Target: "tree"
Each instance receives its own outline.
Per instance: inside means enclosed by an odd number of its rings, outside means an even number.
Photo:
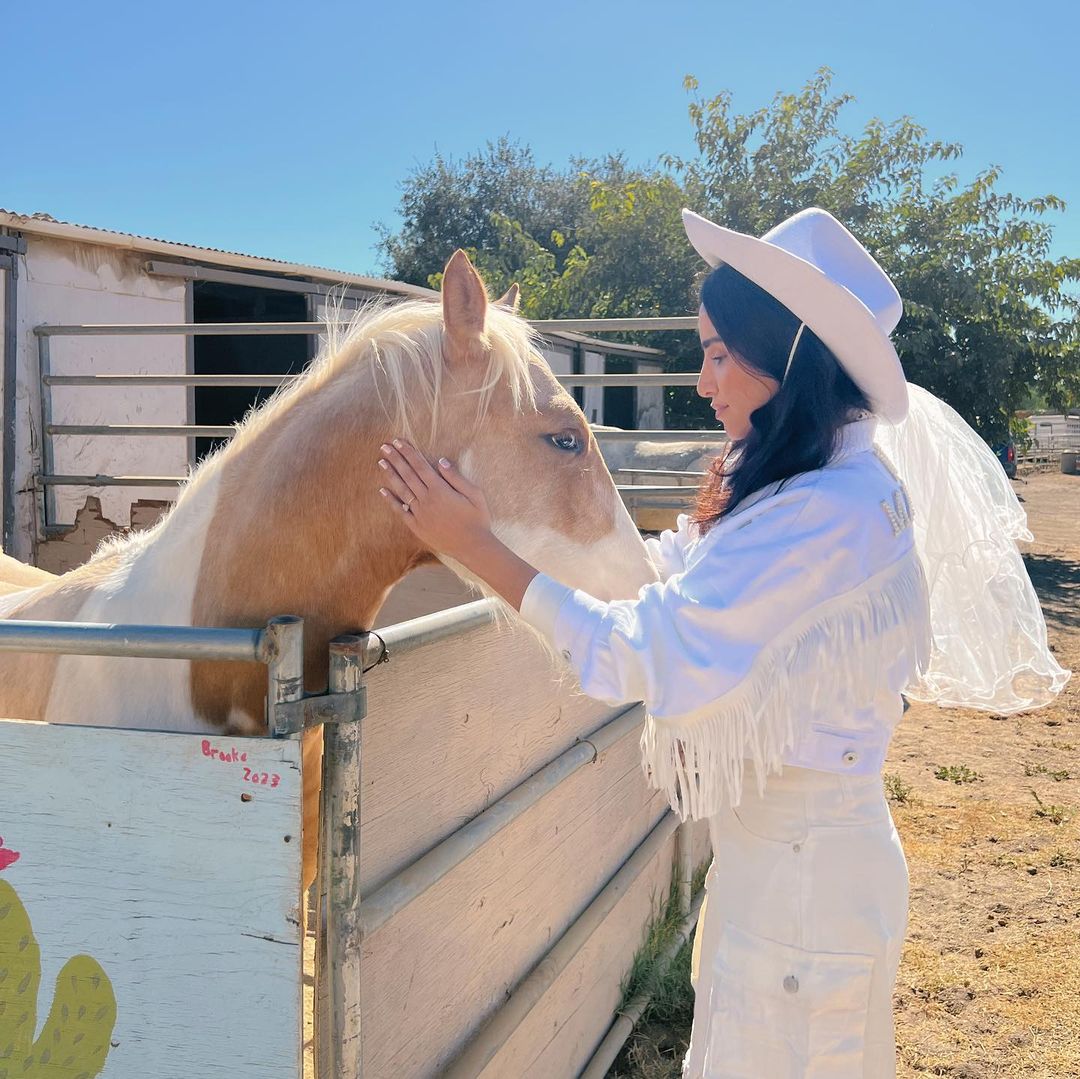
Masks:
[[[596,173],[618,175],[624,167],[619,157],[592,163],[572,162],[566,171],[536,164],[531,149],[503,137],[459,162],[438,154],[430,164],[417,167],[403,183],[400,211],[404,224],[396,235],[384,225],[376,225],[385,268],[396,279],[427,286],[456,248],[496,252],[508,239],[501,219],[516,222],[523,237],[548,246],[554,230],[573,241],[575,224],[588,206],[588,192],[577,183],[579,173],[587,167]],[[571,249],[553,252],[559,269]]]
[[[827,208],[852,229],[896,282],[906,307],[894,338],[908,377],[950,402],[987,439],[1001,438],[1015,409],[1035,398],[1055,408],[1080,406],[1080,300],[1072,289],[1080,278],[1080,259],[1050,259],[1051,225],[1046,216],[1065,207],[1053,194],[1026,200],[997,190],[1001,169],[988,168],[963,187],[954,173],[931,176],[963,153],[959,144],[930,139],[925,129],[908,116],[889,123],[873,118],[857,136],[843,130],[840,119],[852,95],[832,95],[832,72],[822,67],[798,93],[778,93],[771,103],[743,115],[733,113],[729,91],[703,99],[694,78],[686,78],[696,155],[684,158],[667,154],[656,167],[632,168],[620,155],[573,163],[564,171],[536,165],[531,152],[503,139],[458,165],[441,159],[416,171],[403,185],[403,228],[396,236],[384,229],[382,246],[392,273],[406,280],[437,285],[437,271],[455,246],[467,247],[494,291],[519,279],[529,317],[607,317],[679,314],[695,310],[694,282],[704,268],[684,237],[678,212],[684,204],[734,229],[760,235],[806,205]],[[701,361],[695,335],[663,333],[630,338],[665,349],[672,370],[693,370]],[[673,426],[707,424],[712,416],[690,388],[667,390],[667,422]]]
[[[704,214],[730,227],[760,235],[797,210],[813,204],[829,210],[855,232],[895,282],[905,304],[894,339],[908,378],[948,401],[988,440],[1003,437],[1012,414],[1034,391],[1055,409],[1080,403],[1080,349],[1078,343],[1080,300],[1067,287],[1080,279],[1080,259],[1050,259],[1048,252],[1053,230],[1044,215],[1066,208],[1056,195],[1026,200],[995,190],[1002,170],[989,167],[963,188],[954,172],[929,181],[932,165],[960,157],[960,144],[928,139],[926,130],[907,116],[888,124],[872,119],[857,138],[840,130],[840,115],[851,95],[830,96],[831,72],[822,67],[798,94],[777,94],[769,107],[734,116],[727,91],[707,100],[697,96],[698,82],[688,77],[697,158],[665,158]]]

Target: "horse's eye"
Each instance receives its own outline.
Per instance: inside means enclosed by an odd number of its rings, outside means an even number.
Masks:
[[[548,436],[550,442],[557,448],[565,452],[576,453],[580,452],[583,448],[583,443],[577,432],[569,430],[553,435]]]

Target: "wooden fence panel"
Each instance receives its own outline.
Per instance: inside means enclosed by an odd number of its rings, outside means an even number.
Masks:
[[[608,1030],[621,999],[621,984],[644,940],[649,922],[669,895],[675,846],[674,836],[660,850],[576,956],[481,1075],[481,1079],[505,1079],[510,1076],[526,1079],[551,1079],[576,1076],[585,1065]]]
[[[72,727],[1,720],[0,733],[0,965],[9,975],[0,981],[0,1052],[10,1044],[36,1061],[27,1074],[100,1074],[105,1079],[294,1079],[299,1074],[301,1041],[300,806],[301,801],[298,742]]]
[[[571,674],[557,684],[551,662],[530,630],[514,625],[493,624],[406,654],[374,669],[368,675],[368,714],[363,723],[362,890],[367,894],[574,743],[619,712],[583,695]]]
[[[649,791],[640,768],[637,732],[617,741],[596,763],[579,771],[363,942],[364,1079],[402,1078],[437,1075],[596,895],[667,808],[658,793]],[[522,749],[530,756],[536,749],[525,742]]]

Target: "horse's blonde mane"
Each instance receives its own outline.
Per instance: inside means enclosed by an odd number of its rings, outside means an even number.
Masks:
[[[230,452],[258,436],[298,399],[340,380],[345,393],[353,380],[364,379],[372,365],[379,376],[369,380],[393,429],[415,445],[428,446],[435,439],[442,413],[444,372],[442,311],[439,303],[425,300],[397,301],[378,299],[368,303],[343,320],[339,303],[327,302],[325,342],[308,369],[242,418],[232,439],[201,461],[178,492],[177,504],[191,498],[204,479],[227,465]],[[490,305],[486,321],[486,366],[468,393],[477,395],[475,422],[478,428],[487,416],[496,387],[504,383],[509,390],[515,412],[535,405],[535,392],[529,364],[538,357],[538,337],[525,320],[500,307]],[[134,544],[142,547],[172,515],[171,511],[146,533],[120,533],[105,540],[95,552],[91,562]],[[413,422],[416,415],[430,416],[430,430],[420,433]]]
[[[442,390],[445,371],[442,312],[439,304],[422,300],[395,302],[376,300],[359,309],[345,323],[329,304],[327,314],[327,345],[310,367],[310,378],[320,385],[336,377],[344,370],[360,369],[366,364],[373,364],[382,377],[374,380],[387,419],[410,441],[433,440],[441,418]],[[493,304],[488,310],[485,329],[486,345],[486,366],[475,387],[466,392],[477,395],[476,426],[480,426],[488,414],[494,389],[504,382],[510,392],[514,411],[521,411],[525,404],[535,408],[534,386],[529,371],[530,359],[537,356],[538,337],[525,320]],[[426,439],[416,430],[412,422],[414,413],[431,416]]]

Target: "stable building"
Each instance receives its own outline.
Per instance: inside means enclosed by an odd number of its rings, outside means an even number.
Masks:
[[[250,381],[299,373],[320,346],[315,332],[284,335],[135,334],[122,330],[134,324],[163,327],[212,323],[307,323],[324,321],[329,306],[345,313],[376,297],[437,299],[435,291],[406,283],[58,221],[50,216],[0,210],[0,329],[3,435],[0,457],[3,549],[24,561],[61,571],[83,560],[108,532],[151,525],[175,497],[176,483],[255,404],[272,392],[272,387],[185,385],[176,376],[243,375]],[[665,357],[660,350],[608,342],[574,333],[547,333],[542,350],[556,374],[661,373]],[[591,424],[657,430],[663,427],[663,391],[661,387],[589,386],[573,390]],[[104,381],[110,376],[155,376],[140,383]],[[195,426],[195,436],[178,429]]]

